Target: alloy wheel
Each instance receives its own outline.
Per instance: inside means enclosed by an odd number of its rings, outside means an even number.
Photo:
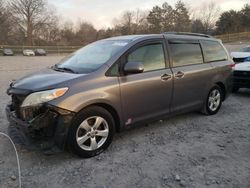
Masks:
[[[80,125],[77,130],[76,135],[76,139],[78,146],[87,151],[91,151],[95,150],[99,148],[104,144],[108,137],[109,133],[109,127],[107,121],[103,118],[99,116],[93,116],[84,120]]]
[[[220,105],[221,99],[221,95],[219,90],[217,89],[215,89],[211,91],[209,95],[208,104],[209,109],[212,111],[216,111]]]

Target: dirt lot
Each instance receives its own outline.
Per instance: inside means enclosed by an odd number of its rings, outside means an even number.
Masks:
[[[81,159],[69,153],[65,152],[50,156],[45,156],[41,152],[26,150],[17,145],[20,159],[22,178],[22,187],[32,188],[63,187],[180,187],[200,187],[250,188],[250,90],[242,90],[236,95],[231,95],[223,105],[219,113],[214,116],[205,116],[198,113],[189,113],[148,125],[137,127],[123,132],[116,135],[113,142],[107,151],[96,157],[89,159]],[[5,115],[4,109],[9,99],[5,92],[9,84],[12,79],[17,79],[31,72],[53,64],[63,57],[56,56],[44,57],[23,57],[0,57],[0,131],[6,133],[8,125]],[[0,183],[0,187],[16,186],[16,180],[17,173],[12,173],[3,170],[10,169],[17,169],[16,163],[9,159],[14,157],[14,152],[7,148],[12,146],[0,137],[1,144],[0,151],[0,175],[4,173],[7,178],[4,183]],[[2,177],[0,180],[4,181]]]

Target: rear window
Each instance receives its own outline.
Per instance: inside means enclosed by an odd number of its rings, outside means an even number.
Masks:
[[[202,41],[202,45],[204,53],[204,58],[205,62],[219,61],[226,60],[228,59],[227,54],[224,49],[219,42],[215,41],[204,41],[206,40]]]
[[[176,67],[188,65],[199,64],[203,63],[203,59],[200,45],[197,43],[170,43],[170,47],[173,61],[173,66]]]

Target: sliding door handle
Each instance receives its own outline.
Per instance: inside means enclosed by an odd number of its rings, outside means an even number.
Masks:
[[[175,73],[175,77],[179,79],[184,77],[185,74],[181,71],[177,71],[179,72]]]
[[[161,80],[163,81],[167,81],[172,78],[172,75],[167,74],[163,74],[162,76],[161,74]]]

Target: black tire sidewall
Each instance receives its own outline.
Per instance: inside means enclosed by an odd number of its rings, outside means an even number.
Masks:
[[[73,118],[71,126],[69,129],[68,140],[68,144],[71,150],[80,157],[87,158],[95,156],[101,153],[109,146],[112,141],[115,130],[115,125],[114,120],[112,116],[108,111],[103,108],[97,106],[93,106],[85,109],[81,111]],[[103,145],[99,148],[93,151],[88,151],[84,150],[77,144],[76,137],[76,133],[78,128],[83,121],[92,116],[99,116],[103,118],[107,121],[109,129],[109,134],[107,139]]]
[[[210,90],[207,97],[206,104],[206,110],[208,115],[213,115],[217,113],[220,109],[222,104],[222,98],[223,94],[221,88],[218,86],[213,86]],[[217,89],[220,93],[221,98],[220,99],[220,103],[218,107],[215,111],[210,110],[208,103],[209,103],[209,99],[210,93],[214,90]]]

